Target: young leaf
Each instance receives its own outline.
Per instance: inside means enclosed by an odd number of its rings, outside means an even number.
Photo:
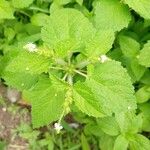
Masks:
[[[144,66],[146,67],[150,67],[150,41],[148,41],[144,46],[142,50],[140,52],[139,59],[139,63]]]
[[[35,53],[30,53],[25,51],[21,51],[18,55],[17,57],[16,57],[11,61],[10,62],[6,68],[6,71],[15,72],[21,72],[33,74],[40,74],[44,72],[48,72],[48,70],[50,66],[51,63],[49,59],[47,58],[42,56]]]
[[[0,0],[0,12],[1,16],[0,14],[0,19],[14,19],[13,12],[14,14],[14,11],[9,2],[5,0]]]
[[[71,52],[78,51],[85,46],[85,42],[86,42],[95,35],[95,31],[96,32],[92,25],[86,17],[80,12],[74,9],[70,9],[66,8],[67,9],[62,9],[58,10],[51,14],[51,15],[42,30],[42,38],[46,45],[47,45],[56,52],[57,55],[62,56],[66,56]]]
[[[115,31],[119,31],[125,27],[127,27],[130,21],[131,21],[131,17],[130,12],[127,6],[122,3],[118,0],[98,0],[94,6],[95,12],[94,10],[95,16],[94,20],[97,28],[100,29],[104,30],[105,29],[113,30],[115,33]]]
[[[122,54],[123,52],[124,56],[129,57],[136,57],[136,56],[138,53],[140,49],[140,45],[137,41],[130,37],[126,36],[123,36],[123,35],[119,37],[119,41],[120,47],[122,51]]]
[[[131,0],[124,0],[125,3],[129,5],[129,7],[130,7],[138,13],[143,17],[146,19],[150,19],[150,12],[148,11],[150,8],[150,1],[148,0],[135,0],[137,1]]]
[[[65,90],[64,90],[54,87],[49,78],[41,78],[37,84],[36,83],[35,87],[30,90],[26,91],[23,92],[24,96],[27,100],[31,101],[32,107],[32,121],[34,128],[40,127],[46,125],[47,125],[53,121],[54,121],[58,120],[61,115],[63,111],[63,105],[65,98]]]
[[[114,149],[112,150],[127,150],[128,146],[128,142],[129,143],[127,139],[122,135],[119,135],[116,139],[114,145]]]
[[[101,129],[102,131],[109,135],[114,136],[118,135],[120,131],[118,124],[115,119],[114,117],[105,117],[98,120],[98,125]]]
[[[137,101],[137,103],[143,103],[149,100],[150,98],[150,86],[145,86],[141,88],[135,93],[137,94],[135,94]]]
[[[133,139],[129,142],[129,146],[130,150],[149,150],[150,148],[150,143],[149,139],[142,135],[138,134],[136,134]]]
[[[27,7],[32,4],[34,0],[12,0],[12,3],[15,8],[23,8]]]

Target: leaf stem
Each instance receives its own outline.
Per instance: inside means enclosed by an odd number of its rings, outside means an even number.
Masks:
[[[28,8],[31,10],[35,10],[45,13],[49,14],[50,12],[49,11],[35,6],[32,6]]]
[[[87,75],[83,73],[78,70],[75,69],[74,72],[80,75],[85,77],[86,79],[87,77]]]
[[[63,68],[59,67],[50,67],[50,69],[59,70],[65,70]]]
[[[77,68],[81,69],[85,67],[92,62],[88,61],[90,60],[85,60],[81,62],[76,65],[76,69]]]

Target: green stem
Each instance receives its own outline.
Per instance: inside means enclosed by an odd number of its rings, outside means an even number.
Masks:
[[[63,68],[59,67],[50,67],[50,69],[59,70],[65,70]]]
[[[87,75],[77,70],[74,70],[74,72],[86,78],[87,78]]]
[[[49,13],[47,14],[51,13],[49,11],[35,6],[33,6],[29,7],[30,10],[34,10],[39,11],[45,13]]]
[[[72,75],[69,74],[67,77],[68,77],[67,80],[70,85],[73,85],[73,79]]]
[[[83,61],[77,64],[76,67],[77,68],[81,69],[87,66],[87,65],[91,63],[89,60],[84,60],[86,61]]]
[[[58,58],[60,59],[55,59],[55,63],[62,66],[66,66],[67,64],[67,62],[62,59]]]

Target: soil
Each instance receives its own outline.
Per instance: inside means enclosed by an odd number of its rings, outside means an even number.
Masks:
[[[31,119],[30,114],[27,108],[23,106],[16,106],[19,104],[13,104],[7,99],[6,98],[7,89],[4,85],[0,85],[0,93],[1,99],[4,99],[4,103],[2,104],[0,104],[0,139],[1,141],[5,141],[7,146],[6,145],[6,150],[28,150],[28,142],[24,139],[20,137],[15,133],[15,129],[19,126],[21,122],[29,123],[30,125]]]

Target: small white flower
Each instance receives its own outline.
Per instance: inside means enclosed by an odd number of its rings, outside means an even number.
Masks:
[[[26,67],[27,72],[29,69],[29,67]]]
[[[23,48],[30,52],[37,52],[37,50],[38,50],[36,45],[31,42],[30,42],[26,44]]]
[[[131,106],[128,106],[128,110],[131,110]]]
[[[59,131],[63,129],[64,128],[60,125],[62,124],[56,123],[54,124],[54,128],[58,134],[59,133],[61,132]]]
[[[101,63],[103,63],[109,60],[109,58],[105,55],[101,55],[99,61],[100,59]]]
[[[5,113],[7,110],[4,106],[2,109]]]

